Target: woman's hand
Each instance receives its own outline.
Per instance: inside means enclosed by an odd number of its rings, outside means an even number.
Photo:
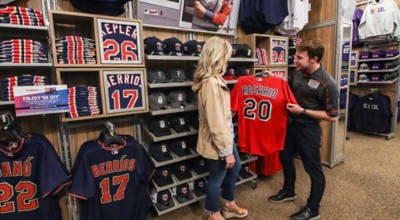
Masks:
[[[235,163],[235,158],[233,154],[228,155],[225,159],[226,163],[226,168],[229,169],[233,167]]]

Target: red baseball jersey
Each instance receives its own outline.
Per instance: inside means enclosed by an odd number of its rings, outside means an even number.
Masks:
[[[286,132],[287,120],[288,112],[286,108],[287,103],[291,103],[298,104],[286,81],[280,78],[272,77],[262,77],[246,76],[239,78],[231,94],[231,110],[238,113],[238,124],[239,146],[242,152],[263,156],[283,149]]]

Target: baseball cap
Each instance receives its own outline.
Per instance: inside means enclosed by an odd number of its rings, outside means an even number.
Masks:
[[[167,109],[167,98],[164,93],[160,92],[153,92],[149,94],[149,105],[151,110],[156,110]]]
[[[175,205],[173,199],[172,201],[171,193],[169,189],[167,189],[162,191],[161,191],[157,193],[157,197],[156,206],[160,211],[165,210],[174,206]]]
[[[171,171],[169,167],[160,167],[162,168],[157,168],[154,173],[153,178],[154,181],[157,185],[161,187],[164,186],[171,184],[174,182],[171,175]]]
[[[379,70],[383,69],[383,63],[379,62],[375,62],[371,65],[371,69],[374,70]]]
[[[232,52],[231,56],[233,57],[237,57],[238,55],[238,50],[240,46],[239,44],[231,44],[232,48]]]
[[[182,180],[187,179],[192,177],[192,173],[191,173],[189,168],[187,164],[188,163],[182,162],[180,163],[174,164],[172,167],[173,172],[176,178],[181,181]]]
[[[182,56],[182,42],[178,39],[174,37],[170,38],[168,38],[163,41],[163,47],[164,51],[167,55],[171,55]]]
[[[199,53],[200,55],[202,49],[202,45],[201,45],[195,40],[191,40],[186,42],[183,44],[183,50],[185,54],[187,54],[191,56],[199,56]]]
[[[192,92],[188,94],[187,101],[193,104],[197,104],[198,98],[197,93],[192,93]]]
[[[367,63],[361,63],[359,67],[359,70],[369,70],[370,69]]]
[[[242,164],[241,170],[239,172],[239,176],[244,179],[247,179],[253,176],[252,172],[251,174],[250,171],[249,164],[244,164],[243,166]]]
[[[180,133],[188,131],[190,131],[190,128],[188,124],[187,123],[185,118],[181,116],[175,116],[170,119],[170,126],[175,132]]]
[[[193,191],[197,197],[199,197],[205,195],[206,185],[206,179],[204,178],[199,178],[201,179],[196,179],[193,183]]]
[[[180,203],[184,203],[188,201],[193,200],[193,195],[189,188],[189,184],[187,183],[183,183],[185,184],[178,185],[176,188],[176,198],[179,202]]]
[[[368,59],[372,58],[372,52],[368,51],[363,51],[362,53],[361,51],[360,58],[361,59]]]
[[[240,44],[238,48],[237,49],[237,56],[242,57],[250,57],[252,54],[252,50],[248,45],[244,44]]]
[[[186,78],[192,81],[194,80],[194,75],[196,71],[196,67],[195,66],[191,66],[193,67],[188,67],[190,68],[186,69],[185,74],[186,72]]]
[[[235,74],[235,68],[231,66],[228,66],[225,73],[223,77],[226,80],[233,80],[237,79],[237,78]]]
[[[369,81],[369,79],[367,75],[365,74],[360,74],[358,80],[358,81],[363,82]]]
[[[173,91],[168,94],[167,99],[170,107],[173,108],[183,108],[185,107],[187,103],[186,102],[187,98],[186,93],[182,90],[175,90],[177,91]]]
[[[399,77],[399,72],[397,71],[393,71],[395,72],[385,74],[383,75],[383,79],[386,80],[392,80],[398,77]]]
[[[186,81],[186,77],[185,73],[182,69],[176,68],[178,69],[171,69],[167,71],[166,75],[168,80],[172,82],[182,82]]]
[[[390,62],[385,62],[384,64],[384,68],[386,69],[390,69],[395,68],[400,65],[399,61],[392,61]]]
[[[236,67],[235,70],[235,75],[238,77],[251,75],[250,73],[250,71],[251,73],[250,68],[242,66],[238,66],[240,67]]]
[[[384,51],[380,50],[376,51],[372,53],[372,58],[380,58],[385,57],[386,53]]]
[[[384,74],[382,78],[384,79],[382,80],[391,80],[391,73],[387,73],[385,74]]]
[[[156,161],[161,162],[162,162],[173,159],[172,155],[170,154],[168,145],[165,143],[159,143],[153,142],[149,147],[149,153]]]
[[[371,77],[371,81],[378,81],[382,80],[382,74],[372,74]]]
[[[149,70],[148,74],[147,75],[147,79],[149,83],[163,83],[168,82],[168,81],[163,71],[159,70]]]
[[[394,57],[398,55],[399,55],[399,51],[395,49],[391,49],[393,50],[388,50],[385,52],[385,56],[388,57]]]
[[[191,168],[198,174],[202,174],[208,172],[208,168],[207,163],[205,159],[200,157],[201,158],[196,158],[192,160],[189,161]]]
[[[72,5],[76,8],[84,12],[99,14],[110,15],[119,15],[125,12],[125,10],[124,5],[130,0],[110,0],[106,1],[100,0],[71,0]]]
[[[158,38],[154,36],[152,36],[144,39],[144,50],[146,54],[151,55],[164,55],[163,46],[163,42]]]
[[[171,143],[170,146],[171,151],[178,156],[181,157],[189,155],[193,154],[192,153],[190,150],[190,149],[185,140],[181,139],[180,140],[176,140]]]
[[[170,122],[165,119],[161,118],[154,118],[150,121],[149,126],[149,131],[151,131],[154,135],[158,137],[167,135],[171,135],[171,132],[169,123]]]

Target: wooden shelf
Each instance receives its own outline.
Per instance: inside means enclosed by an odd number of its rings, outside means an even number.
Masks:
[[[157,55],[146,55],[147,60],[160,60],[179,61],[198,61],[200,57],[198,56],[183,56]],[[237,57],[233,57],[228,60],[231,62],[254,62],[258,59],[254,58],[247,58]]]
[[[14,105],[14,101],[0,101],[0,106],[5,105],[3,106],[8,105]]]
[[[150,109],[150,114],[154,116],[158,115],[162,115],[176,113],[192,111],[198,110],[197,105],[195,105],[189,104],[187,107],[183,108],[176,108],[163,110],[151,111]]]
[[[368,81],[359,81],[356,83],[361,84],[391,84],[397,81],[398,79],[398,77],[392,80],[386,81],[370,81],[372,80]]]
[[[185,132],[178,133],[174,132],[171,128],[172,133],[173,134],[169,135],[157,137],[151,132],[146,128],[148,127],[143,126],[144,133],[150,138],[152,142],[158,142],[172,139],[189,136],[189,135],[193,135],[198,133],[198,131],[192,128],[189,128],[192,130]]]
[[[380,58],[364,59],[359,59],[358,61],[359,63],[363,62],[367,62],[382,61],[392,61],[398,59],[400,56],[400,54],[394,57],[384,58]]]
[[[391,69],[373,70],[371,69],[369,70],[358,70],[358,73],[380,73],[393,72],[399,69],[400,65],[395,68]]]
[[[0,67],[3,68],[30,68],[34,67],[36,68],[41,67],[45,68],[43,67],[49,68],[53,66],[53,64],[51,63],[0,63]]]
[[[29,32],[29,37],[32,38],[40,38],[47,37],[48,35],[48,27],[46,26],[34,26],[24,25],[4,24],[0,24],[1,34],[2,37],[28,37],[27,32]]]
[[[163,88],[180,87],[186,87],[194,85],[192,81],[188,81],[186,82],[176,82],[160,83],[149,83],[148,86],[150,88]]]

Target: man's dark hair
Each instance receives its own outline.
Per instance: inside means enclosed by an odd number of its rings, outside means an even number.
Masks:
[[[319,39],[319,38],[315,38],[317,39],[306,40],[297,45],[296,49],[300,51],[306,51],[308,55],[311,59],[316,56],[317,58],[317,62],[319,62],[322,60],[324,53],[324,48],[322,40]]]

